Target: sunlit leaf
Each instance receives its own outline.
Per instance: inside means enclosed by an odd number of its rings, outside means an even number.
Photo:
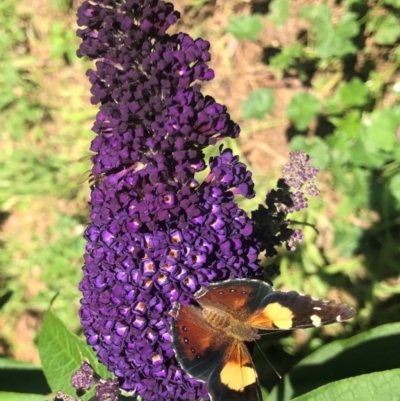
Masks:
[[[274,94],[272,90],[268,89],[256,89],[251,92],[247,100],[242,103],[242,109],[243,115],[245,119],[255,118],[260,120],[264,119],[266,114],[271,111],[274,105],[275,101]]]
[[[244,39],[252,40],[256,38],[258,34],[262,31],[263,27],[260,15],[254,14],[250,15],[237,16],[233,15],[225,29],[227,33],[228,32],[232,33],[236,39],[241,40],[246,40]]]
[[[315,46],[317,53],[322,59],[326,59],[337,56],[342,57],[348,54],[355,54],[356,48],[352,42],[351,39],[357,35],[359,31],[359,27],[356,13],[348,12],[344,13],[337,24],[333,26],[331,11],[327,5],[319,4],[321,5],[310,5],[302,7],[299,14],[304,18],[310,21],[310,26],[311,30],[315,36]]]
[[[300,397],[293,399],[293,401],[325,401],[329,400],[342,401],[389,400],[397,401],[400,393],[400,381],[398,380],[400,373],[400,368],[387,371],[374,373],[358,376],[328,384]]]
[[[321,104],[319,100],[311,93],[298,93],[293,96],[290,104],[287,108],[286,113],[289,118],[293,123],[296,128],[301,131],[305,130],[311,122],[318,114],[321,108]]]
[[[390,188],[391,194],[398,200],[396,201],[400,201],[400,175],[393,175],[395,176],[391,177],[389,186]]]
[[[386,371],[399,367],[400,350],[398,346],[400,339],[400,323],[393,323],[380,326],[344,340],[337,340],[321,348],[298,363],[283,379],[278,385],[273,388],[266,401],[288,401],[326,384],[351,377],[376,372]],[[392,398],[375,398],[363,393],[363,398],[356,400],[383,400]],[[324,401],[338,399],[335,391],[331,396],[324,399]],[[352,393],[345,401],[352,401],[356,399]],[[396,379],[396,387],[400,381]],[[400,372],[396,369],[398,377]]]
[[[281,26],[285,25],[289,17],[290,11],[290,6],[291,0],[274,0],[270,3],[269,7],[269,11],[270,11],[268,18],[272,23],[276,25]]]
[[[348,82],[344,84],[339,88],[338,93],[339,98],[342,104],[345,108],[349,108],[355,106],[362,106],[367,103],[368,97],[368,89],[365,83],[359,78],[355,77]]]
[[[371,20],[367,27],[374,32],[373,36],[372,36],[376,43],[383,45],[389,45],[393,44],[397,41],[400,36],[400,20],[391,14],[389,15],[377,16]]]
[[[383,0],[383,4],[384,3],[391,6],[398,8],[400,8],[400,0]]]
[[[53,392],[60,390],[68,394],[75,394],[75,390],[70,383],[71,378],[74,372],[79,369],[83,360],[87,359],[97,373],[104,378],[110,377],[111,375],[104,366],[99,363],[90,347],[81,339],[69,331],[62,321],[57,318],[50,309],[48,310],[44,317],[39,339],[38,347],[43,369],[48,382]]]
[[[363,140],[367,150],[380,149],[389,152],[397,145],[398,147],[398,141],[396,137],[396,132],[400,124],[400,106],[393,106],[393,107],[381,110],[374,111],[371,115],[367,125],[366,134]]]

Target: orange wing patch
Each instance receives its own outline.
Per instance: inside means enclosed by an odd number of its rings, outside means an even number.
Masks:
[[[222,383],[230,389],[239,392],[243,392],[245,387],[257,383],[257,376],[254,368],[250,366],[242,366],[234,362],[228,362],[221,371],[220,375],[220,379]]]
[[[250,319],[250,323],[253,327],[261,329],[270,329],[274,328],[283,329],[289,329],[293,327],[293,312],[289,308],[282,306],[279,302],[275,302],[269,304],[254,317],[254,319]]]
[[[234,342],[232,345],[231,352],[227,351],[229,356],[223,366],[220,373],[220,380],[223,385],[236,392],[244,392],[246,387],[258,383],[257,373],[256,372],[251,358],[244,344],[240,342]]]

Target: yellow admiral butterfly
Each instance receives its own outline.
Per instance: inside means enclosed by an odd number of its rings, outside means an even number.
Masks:
[[[174,318],[171,325],[172,341],[177,360],[185,371],[194,378],[207,384],[209,394],[212,401],[261,401],[262,397],[257,375],[251,356],[244,342],[259,339],[258,329],[267,330],[285,330],[320,326],[350,319],[355,315],[355,311],[345,304],[313,299],[308,295],[303,295],[293,291],[285,292],[274,291],[267,283],[258,280],[242,279],[233,279],[212,284],[207,288],[201,288],[194,296],[200,307],[175,303],[170,313]]]

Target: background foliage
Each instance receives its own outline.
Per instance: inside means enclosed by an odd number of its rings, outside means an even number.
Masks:
[[[319,199],[311,199],[307,210],[294,216],[296,227],[304,229],[305,241],[294,254],[282,249],[276,260],[281,266],[281,274],[274,282],[276,287],[310,293],[315,297],[330,298],[347,302],[357,310],[357,317],[347,324],[300,332],[265,336],[260,345],[276,369],[282,374],[301,361],[265,399],[274,400],[282,393],[286,398],[319,399],[326,391],[333,396],[340,385],[353,389],[352,376],[364,375],[362,379],[394,383],[392,388],[378,387],[390,394],[400,393],[395,380],[400,359],[393,354],[399,339],[400,327],[394,323],[400,314],[400,243],[399,239],[400,181],[400,91],[400,0],[300,1],[280,0],[252,2],[180,0],[173,3],[183,14],[178,28],[210,40],[216,79],[204,89],[222,103],[226,102],[233,117],[243,127],[241,141],[227,143],[251,165],[257,186],[258,198],[240,205],[250,212],[263,201],[267,189],[272,188],[290,149],[307,151],[321,170]],[[90,130],[96,110],[89,103],[89,87],[85,74],[88,64],[76,58],[75,13],[77,5],[66,0],[40,1],[1,0],[0,9],[0,120],[1,124],[0,189],[0,389],[7,400],[29,400],[27,393],[42,394],[57,390],[67,372],[57,374],[60,381],[54,380],[54,356],[61,345],[53,339],[64,335],[63,326],[53,314],[46,316],[47,328],[38,342],[38,334],[45,312],[55,295],[59,294],[52,307],[53,313],[79,336],[78,308],[80,295],[77,289],[84,246],[82,235],[88,216],[88,184],[83,182],[89,166],[77,161],[86,155],[92,135]],[[279,380],[256,349],[255,358],[266,395]],[[60,357],[55,361],[76,369],[77,353]],[[330,372],[326,378],[310,374],[313,368]],[[296,34],[284,36],[281,30],[294,26]],[[370,392],[360,399],[378,399],[379,394]],[[308,397],[303,394],[327,383]],[[37,345],[40,350],[46,381],[40,363]],[[66,335],[73,344],[80,339]]]

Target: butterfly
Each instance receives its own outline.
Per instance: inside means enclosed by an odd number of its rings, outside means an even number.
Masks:
[[[175,303],[169,313],[173,317],[171,325],[172,343],[177,361],[188,374],[199,381],[206,382],[211,401],[261,401],[262,397],[257,375],[251,356],[244,342],[253,341],[260,338],[257,330],[284,330],[314,327],[347,320],[355,316],[355,311],[345,304],[314,299],[310,296],[291,291],[287,292],[274,291],[272,287],[263,281],[250,279],[231,279],[226,281],[213,283],[207,288],[203,287],[193,295],[199,306]]]

